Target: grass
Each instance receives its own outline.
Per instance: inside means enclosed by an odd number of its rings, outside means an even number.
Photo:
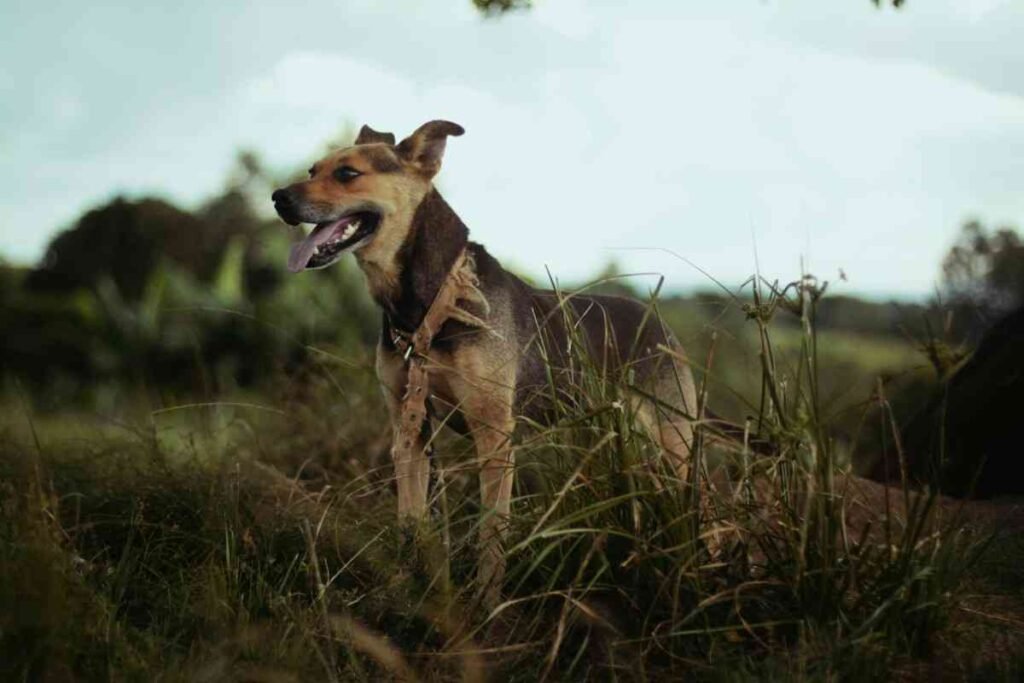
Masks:
[[[819,383],[821,358],[813,319],[818,290],[806,280],[785,291],[759,284],[748,312],[758,342],[760,386],[752,414],[775,453],[758,457],[742,448],[714,450],[710,433],[698,430],[695,477],[684,483],[659,463],[657,450],[629,413],[630,376],[605,376],[581,355],[576,383],[551,385],[560,397],[558,421],[527,436],[521,447],[502,605],[489,611],[475,599],[476,531],[481,515],[470,442],[444,436],[435,462],[434,515],[418,533],[397,525],[382,411],[368,362],[326,370],[294,390],[283,387],[260,407],[255,400],[157,413],[121,428],[92,431],[40,420],[15,405],[24,419],[9,422],[0,450],[0,655],[9,680],[522,680],[856,680],[947,676],[1010,679],[1020,672],[1021,613],[1010,597],[1020,588],[1020,534],[992,541],[984,528],[934,496],[870,485],[848,475],[837,453],[829,408]],[[800,318],[800,336],[786,340],[788,363],[780,362],[772,320],[788,308]],[[967,655],[996,629],[1009,639],[988,658]],[[715,378],[713,346],[703,362],[705,378]]]

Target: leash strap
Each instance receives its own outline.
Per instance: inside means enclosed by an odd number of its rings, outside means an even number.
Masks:
[[[471,326],[485,329],[489,327],[485,321],[458,306],[459,300],[481,304],[485,317],[490,310],[480,289],[472,255],[464,248],[458,256],[418,328],[409,336],[392,327],[393,343],[405,359],[407,366],[407,379],[405,391],[402,401],[399,422],[393,443],[392,453],[394,460],[405,460],[411,458],[426,416],[426,402],[429,392],[429,378],[427,369],[428,353],[435,335],[450,318]]]

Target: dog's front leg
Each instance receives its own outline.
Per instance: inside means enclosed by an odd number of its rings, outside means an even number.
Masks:
[[[506,565],[503,543],[507,535],[514,476],[514,454],[512,439],[515,423],[513,408],[516,382],[515,355],[505,343],[489,339],[487,344],[469,345],[454,356],[453,370],[448,377],[448,383],[472,436],[480,469],[481,519],[479,530],[480,552],[478,574],[478,585],[485,605],[492,608],[498,606]]]
[[[478,579],[484,602],[489,607],[496,607],[500,599],[506,564],[504,549],[504,540],[507,535],[514,476],[514,452],[511,441],[514,424],[511,407],[506,401],[496,400],[482,407],[475,416],[467,416],[467,421],[471,429],[480,467],[480,483],[482,514],[479,535],[480,553]]]
[[[427,499],[429,485],[430,463],[426,450],[430,434],[430,425],[425,413],[413,415],[403,413],[402,405],[406,390],[407,373],[405,364],[400,356],[379,347],[377,355],[377,372],[384,394],[391,420],[392,430],[391,454],[394,466],[398,501],[398,515],[400,520],[423,520],[428,512]]]
[[[427,500],[429,487],[430,465],[427,448],[430,430],[429,422],[425,419],[416,426],[410,427],[401,423],[400,411],[392,420],[394,434],[391,452],[395,470],[397,489],[399,519],[419,521],[426,517],[428,510]]]

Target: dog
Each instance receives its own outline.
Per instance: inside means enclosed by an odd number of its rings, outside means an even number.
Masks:
[[[567,346],[571,337],[582,339],[587,352],[614,370],[628,369],[636,390],[635,412],[640,423],[660,445],[681,481],[688,482],[697,398],[691,368],[677,340],[637,301],[621,297],[578,294],[567,296],[533,287],[503,268],[483,246],[469,240],[469,230],[432,184],[441,167],[448,138],[465,133],[461,125],[434,119],[397,143],[395,136],[363,126],[352,146],[331,153],[309,168],[309,178],[273,192],[272,200],[279,216],[290,225],[313,224],[312,233],[293,246],[287,264],[293,272],[328,267],[351,251],[365,276],[369,292],[384,313],[375,364],[394,428],[393,449],[399,519],[421,520],[427,515],[430,463],[427,450],[436,420],[472,437],[479,464],[482,508],[478,585],[492,606],[500,596],[505,566],[502,544],[506,535],[514,475],[514,433],[518,416],[543,424],[552,414],[549,372],[575,373]]]

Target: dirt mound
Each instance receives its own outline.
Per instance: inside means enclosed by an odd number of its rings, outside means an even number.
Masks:
[[[908,473],[915,483],[928,483],[938,481],[943,492],[956,497],[971,495],[980,498],[1024,494],[1024,462],[1021,431],[1024,426],[1024,308],[1002,319],[987,332],[971,357],[944,382],[925,407],[906,424],[903,431]],[[878,481],[898,481],[900,468],[894,457],[877,463],[868,476]]]

